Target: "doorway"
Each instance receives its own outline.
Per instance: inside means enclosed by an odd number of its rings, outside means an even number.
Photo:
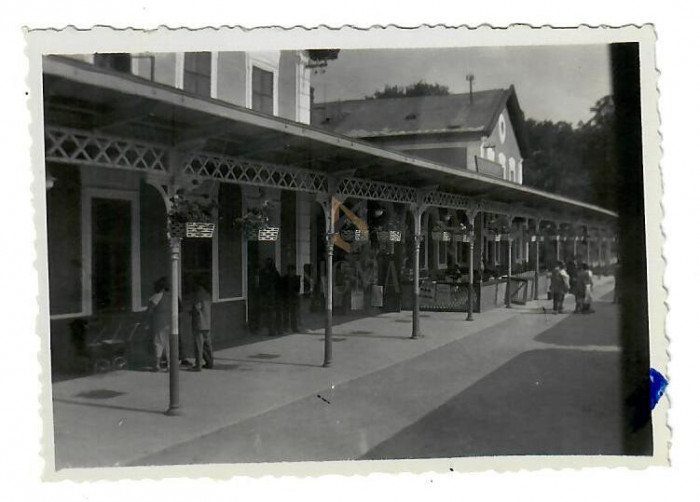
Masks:
[[[132,258],[131,254],[132,242],[132,209],[130,200],[106,198],[93,198],[91,206],[92,248],[92,265],[91,269],[92,285],[92,309],[93,313],[125,312],[130,310],[132,305],[132,273],[131,266]]]

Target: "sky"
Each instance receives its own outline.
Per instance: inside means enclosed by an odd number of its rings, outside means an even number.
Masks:
[[[467,73],[474,74],[473,91],[514,86],[525,117],[540,120],[567,121],[575,125],[592,117],[590,109],[599,98],[611,93],[608,50],[606,45],[454,48],[428,49],[397,49],[341,50],[337,60],[330,61],[325,69],[312,72],[312,85],[315,89],[315,102],[363,98],[388,85],[409,85],[421,80],[448,86],[451,93],[468,92]]]

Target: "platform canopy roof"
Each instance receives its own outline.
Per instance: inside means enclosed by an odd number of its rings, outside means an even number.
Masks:
[[[353,177],[392,183],[415,188],[428,188],[470,197],[518,205],[528,209],[560,214],[562,218],[571,217],[613,223],[617,217],[616,213],[596,206],[503,180],[414,157],[300,123],[265,114],[218,100],[199,96],[132,75],[106,70],[72,58],[46,55],[43,60],[45,125],[69,128],[213,154],[220,154],[285,166],[309,169],[330,175],[353,172]]]

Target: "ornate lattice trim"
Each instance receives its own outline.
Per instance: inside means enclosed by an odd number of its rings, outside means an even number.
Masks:
[[[339,182],[337,191],[339,195],[344,195],[350,197],[379,200],[403,203],[414,203],[416,200],[416,189],[384,182],[354,178],[344,178]]]
[[[188,156],[185,161],[184,174],[206,178],[243,184],[317,193],[326,193],[328,184],[326,175],[319,172],[298,168],[293,168],[233,157],[213,155],[204,153],[196,153]]]
[[[167,149],[161,146],[120,138],[89,133],[64,128],[46,127],[45,132],[45,155],[47,161],[125,168],[146,171],[167,172]]]

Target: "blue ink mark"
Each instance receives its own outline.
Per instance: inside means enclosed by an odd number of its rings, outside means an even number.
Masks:
[[[649,373],[650,379],[650,405],[651,409],[655,409],[654,408],[663,395],[665,390],[668,385],[668,382],[663,375],[662,375],[656,370],[652,368]]]

